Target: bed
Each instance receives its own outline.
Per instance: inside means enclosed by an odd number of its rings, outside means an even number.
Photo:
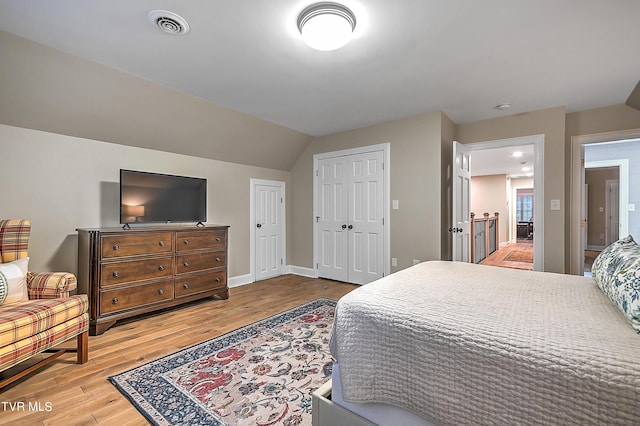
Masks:
[[[335,402],[378,424],[477,425],[564,425],[640,424],[640,336],[627,316],[592,278],[559,274],[508,269],[458,262],[431,261],[422,263],[359,288],[341,298],[337,304],[330,348],[335,361],[332,396]],[[398,409],[407,414],[406,420],[398,421],[400,415]],[[608,263],[600,268],[611,269],[616,265]],[[640,272],[635,282],[640,290]]]

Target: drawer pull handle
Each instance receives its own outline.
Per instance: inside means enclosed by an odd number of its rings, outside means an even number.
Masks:
[[[161,271],[164,271],[165,269],[166,268],[162,265],[160,265],[158,269]]]
[[[218,263],[219,261],[220,263],[221,259],[220,257],[216,257],[215,259]]]
[[[189,287],[187,283],[184,283],[183,286],[184,289],[188,289]]]
[[[119,302],[118,298],[113,298],[112,300],[112,304],[114,304],[114,305],[118,303]]]
[[[119,277],[119,275],[120,275],[118,271],[114,271],[112,274],[113,277]]]
[[[159,243],[160,246],[163,247],[165,246],[165,241],[161,240]]]
[[[215,238],[216,242],[220,242],[221,240],[221,238],[219,237],[217,237]]]
[[[189,240],[187,239],[186,239],[182,242],[186,245],[190,244],[189,243]]]
[[[218,277],[216,277],[214,281],[216,282],[220,282],[222,280]]]
[[[164,294],[164,290],[162,289],[158,289],[158,293],[159,295],[163,295]]]
[[[185,267],[188,267],[189,265],[188,261],[184,261],[183,264]]]
[[[114,251],[119,249],[119,245],[117,243],[113,245],[113,249]]]

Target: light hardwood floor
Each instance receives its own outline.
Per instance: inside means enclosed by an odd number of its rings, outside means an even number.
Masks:
[[[317,298],[324,297],[336,300],[359,286],[320,279],[311,279],[293,275],[292,274],[231,289],[229,300],[215,300],[207,299],[157,313],[119,322],[102,335],[89,337],[89,362],[83,365],[75,365],[75,354],[66,354],[52,364],[0,391],[0,424],[25,425],[147,425],[147,421],[106,378],[156,359]]]
[[[481,262],[480,263],[484,265],[496,266],[514,269],[533,270],[533,263],[512,261],[506,260],[505,259],[512,250],[529,251],[533,251],[533,241],[519,241],[497,250]]]

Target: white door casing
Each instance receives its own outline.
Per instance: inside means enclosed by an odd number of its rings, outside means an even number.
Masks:
[[[464,149],[470,151],[472,159],[474,151],[488,149],[501,148],[510,146],[533,145],[534,149],[534,201],[534,233],[534,258],[533,269],[537,271],[544,271],[544,203],[536,200],[544,200],[544,135],[535,135],[466,144],[463,145]],[[455,205],[457,201],[453,196],[456,184],[452,184],[452,212],[456,209]],[[456,154],[454,151],[454,164],[452,168],[455,170],[455,160]],[[455,215],[454,220],[453,224],[455,224]]]
[[[571,209],[570,216],[570,274],[584,275],[584,256],[585,242],[582,237],[581,226],[584,215],[583,199],[584,195],[583,189],[584,185],[584,150],[587,145],[601,143],[611,143],[640,138],[640,129],[627,130],[587,135],[572,136],[571,141],[571,200],[570,205]],[[625,209],[628,209],[628,179],[625,183],[624,173],[621,167],[619,184],[620,196],[620,230],[619,235],[626,236],[623,222],[625,214]]]
[[[470,238],[474,238],[470,234],[470,197],[471,161],[470,150],[461,143],[454,141],[453,146],[452,206],[452,226],[449,230],[452,236],[452,261],[470,262]]]
[[[253,244],[251,264],[255,281],[282,275],[284,269],[285,231],[284,217],[285,197],[285,188],[283,182],[252,179],[252,240]]]

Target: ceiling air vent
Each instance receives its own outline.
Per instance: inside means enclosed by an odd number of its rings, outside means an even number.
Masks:
[[[189,25],[184,18],[172,12],[164,10],[154,10],[149,13],[148,16],[149,21],[165,32],[174,35],[182,35],[187,34],[190,30]]]

